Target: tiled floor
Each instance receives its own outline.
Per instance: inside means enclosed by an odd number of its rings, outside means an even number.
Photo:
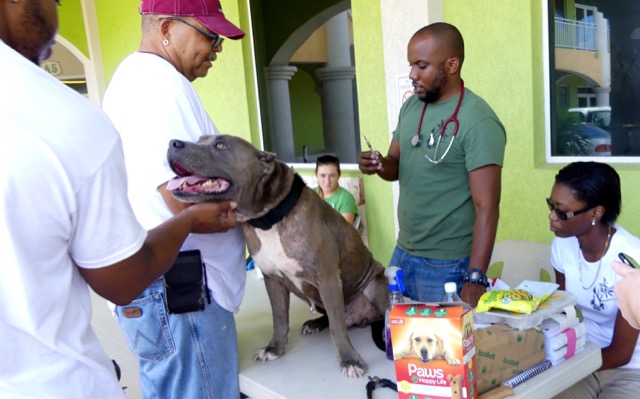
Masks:
[[[115,318],[113,317],[105,299],[92,292],[92,300],[93,308],[92,325],[107,354],[119,364],[122,374],[121,385],[126,388],[124,391],[128,399],[138,399],[142,398],[139,384],[137,359],[131,354],[127,345],[123,334]]]

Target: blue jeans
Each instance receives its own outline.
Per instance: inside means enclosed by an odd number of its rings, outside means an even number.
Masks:
[[[130,349],[139,360],[141,390],[145,399],[190,398],[222,399],[239,398],[237,335],[234,314],[220,307],[213,299],[211,304],[206,303],[205,310],[180,314],[168,314],[165,304],[163,279],[153,282],[136,300],[125,306],[116,306],[116,313]]]
[[[402,269],[405,274],[405,283],[407,296],[414,300],[424,302],[439,302],[443,300],[445,292],[444,289],[444,283],[451,281],[456,282],[459,295],[462,288],[464,275],[468,268],[470,257],[456,260],[440,260],[416,256],[412,255],[396,246],[388,266],[396,266]]]

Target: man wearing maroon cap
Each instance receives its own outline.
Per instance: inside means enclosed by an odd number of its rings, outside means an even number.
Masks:
[[[236,225],[235,204],[199,204],[188,208],[159,227],[147,232],[136,219],[127,199],[127,181],[120,137],[103,111],[38,66],[49,55],[58,27],[57,0],[7,0],[0,3],[0,136],[4,145],[0,149],[0,246],[3,250],[0,271],[0,398],[38,399],[58,398],[126,399],[113,366],[91,326],[91,300],[88,286],[105,298],[120,304],[128,303],[170,269],[188,232],[206,233],[226,231]],[[179,396],[191,399],[204,396]]]
[[[142,40],[139,50],[128,56],[117,68],[105,94],[103,107],[122,136],[129,187],[129,198],[137,218],[144,227],[156,226],[189,205],[175,200],[166,189],[167,182],[175,176],[168,164],[166,156],[169,140],[195,141],[202,135],[219,134],[190,82],[205,77],[222,50],[223,36],[232,39],[241,39],[245,33],[225,18],[218,0],[143,0],[140,7],[142,18]],[[137,299],[125,306],[116,306],[115,312],[132,351],[139,359],[141,388],[145,398],[239,398],[237,341],[234,314],[238,310],[245,288],[245,242],[239,226],[225,233],[189,235],[181,251],[198,250],[206,269],[205,292],[210,292],[210,301],[204,301],[204,310],[197,307],[176,311],[173,297],[165,287],[171,285],[168,278],[161,278],[153,283]]]

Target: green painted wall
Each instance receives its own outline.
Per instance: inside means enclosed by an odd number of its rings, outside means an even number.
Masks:
[[[324,144],[322,124],[323,124],[321,110],[320,97],[316,91],[316,84],[311,75],[305,70],[299,68],[298,72],[293,76],[289,83],[292,121],[293,130],[301,136],[294,137],[295,143],[294,149],[297,156],[302,156],[302,146],[307,145],[309,153],[316,153],[324,149]]]
[[[381,10],[379,1],[363,0],[352,0],[351,4],[353,21],[353,28],[360,124],[360,130],[371,140],[373,145],[384,154],[388,147],[387,115],[385,73],[382,56],[382,47]],[[384,264],[388,263],[394,247],[396,238],[394,223],[395,210],[393,204],[391,183],[384,181],[376,176],[364,176],[369,247],[377,260]]]
[[[138,12],[140,2],[136,0],[94,0],[96,10],[105,77],[105,82],[108,83],[115,69],[122,59],[126,57],[130,52],[134,51],[139,47],[141,35],[141,18]]]
[[[88,43],[86,39],[84,20],[80,0],[74,0],[72,1],[65,1],[63,6],[58,7],[59,23],[59,29],[58,34],[68,40],[76,47],[87,57],[89,57]]]
[[[546,242],[552,238],[548,228],[548,212],[544,200],[549,194],[553,180],[555,168],[541,168],[534,165],[544,160],[544,135],[543,82],[541,56],[541,19],[533,17],[531,10],[541,1],[531,0],[529,8],[523,7],[523,1],[514,2],[507,0],[484,1],[471,3],[459,0],[445,1],[444,19],[460,28],[465,40],[465,62],[461,72],[467,86],[481,96],[491,105],[506,127],[507,135],[507,145],[503,175],[501,211],[497,240],[512,239],[522,239]],[[536,146],[535,137],[543,138],[541,144]],[[536,153],[542,156],[537,159]]]

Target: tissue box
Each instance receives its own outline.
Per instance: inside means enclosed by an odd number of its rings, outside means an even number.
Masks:
[[[537,364],[545,360],[544,336],[541,330],[533,329],[520,330],[506,325],[496,325],[487,328],[475,330],[474,333],[477,352],[477,359],[476,363],[478,391],[481,394]]]
[[[410,303],[412,304],[395,304],[390,314],[390,328],[399,399],[427,398],[436,399],[453,399],[470,398],[477,399],[477,390],[475,374],[475,348],[473,332],[473,312],[466,307],[441,304]]]

